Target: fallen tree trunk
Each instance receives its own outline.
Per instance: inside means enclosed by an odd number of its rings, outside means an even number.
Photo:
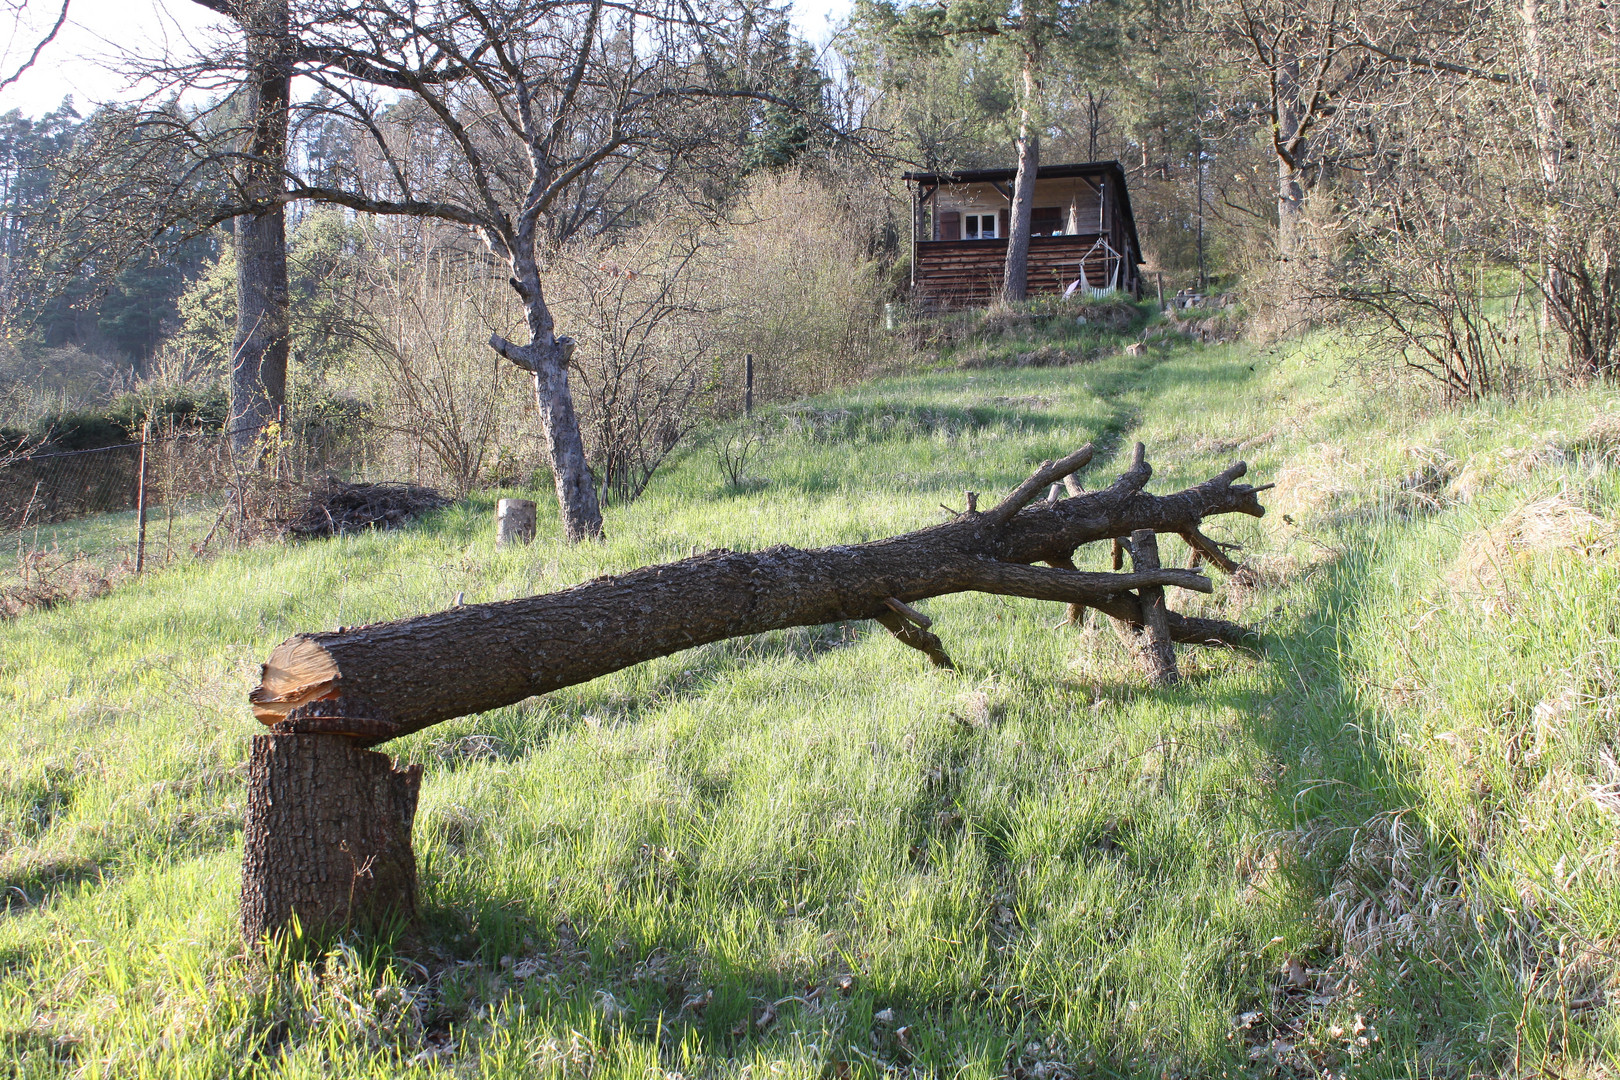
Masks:
[[[294,636],[275,648],[250,699],[257,717],[278,733],[317,732],[349,734],[367,746],[459,716],[486,711],[709,642],[790,627],[873,618],[939,663],[949,663],[939,638],[900,612],[916,600],[965,591],[998,593],[1094,607],[1120,620],[1143,625],[1143,599],[1131,591],[1170,586],[1211,592],[1210,580],[1191,570],[1159,569],[1130,575],[1069,570],[1076,547],[1145,530],[1198,537],[1203,519],[1228,512],[1262,516],[1257,487],[1235,483],[1247,470],[1241,461],[1203,484],[1163,497],[1142,491],[1152,474],[1139,445],[1130,469],[1106,489],[1028,503],[1090,462],[1091,447],[1045,465],[991,511],[968,510],[939,525],[871,543],[806,550],[782,546],[745,554],[721,550],[525,599],[466,606],[395,622]],[[1220,620],[1188,619],[1166,612],[1167,631],[1174,641],[1235,646],[1249,639],[1246,629]]]

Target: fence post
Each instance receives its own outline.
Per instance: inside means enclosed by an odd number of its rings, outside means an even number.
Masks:
[[[146,492],[147,486],[147,447],[149,432],[149,420],[143,420],[139,456],[139,472],[137,492],[138,533],[135,566],[135,574],[143,573],[146,542],[147,518]]]
[[[754,355],[748,352],[745,356],[745,395],[744,399],[745,417],[751,417],[753,401],[754,371]]]

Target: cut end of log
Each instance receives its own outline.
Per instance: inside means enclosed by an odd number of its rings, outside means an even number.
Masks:
[[[255,717],[267,726],[283,721],[292,710],[314,702],[332,700],[339,696],[340,671],[326,649],[308,636],[296,636],[281,643],[261,667],[261,683],[248,695]]]

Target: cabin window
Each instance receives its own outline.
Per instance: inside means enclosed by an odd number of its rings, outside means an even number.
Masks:
[[[992,239],[997,237],[997,218],[995,214],[969,214],[963,218],[963,239]]]
[[[1034,207],[1031,213],[1031,234],[1039,236],[1044,235],[1062,235],[1064,231],[1062,218],[1064,214],[1061,207]]]

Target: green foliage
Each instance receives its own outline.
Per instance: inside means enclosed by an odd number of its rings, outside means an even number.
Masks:
[[[327,368],[348,357],[353,346],[347,330],[354,313],[344,295],[355,271],[358,227],[335,209],[322,209],[303,218],[292,228],[288,253],[289,299],[292,315],[289,359],[307,371]],[[236,263],[233,248],[224,243],[217,258],[186,289],[178,301],[180,326],[174,342],[184,348],[193,349],[223,369],[230,362],[236,331]]]
[[[1620,1031],[1602,991],[1615,979],[1617,790],[1620,419],[1601,391],[1432,413],[1392,395],[1359,399],[1328,374],[1337,344],[1323,337],[1283,352],[1184,347],[1068,368],[942,372],[877,383],[768,412],[773,437],[749,469],[769,483],[729,488],[705,452],[672,461],[639,502],[609,509],[606,543],[569,547],[553,530],[524,551],[493,547],[491,491],[404,532],[241,551],[151,574],[103,598],[0,625],[0,874],[11,912],[0,924],[0,1040],[16,1073],[191,1076],[874,1075],[895,1064],[928,1076],[1598,1075],[1620,1055]],[[1158,493],[1199,481],[1241,456],[1268,491],[1266,518],[1210,521],[1213,535],[1242,544],[1251,575],[1175,605],[1257,624],[1268,637],[1263,658],[1182,650],[1183,686],[1150,692],[1106,626],[1059,627],[1056,605],[969,594],[926,604],[962,670],[941,674],[867,623],[792,630],[696,649],[520,705],[426,730],[390,748],[427,771],[416,827],[426,919],[414,937],[249,958],[234,935],[248,691],[270,647],[291,632],[531,594],[708,548],[853,543],[929,524],[966,489],[995,493],[1089,438],[1102,450],[1084,485],[1108,483],[1135,440],[1147,443]]]

